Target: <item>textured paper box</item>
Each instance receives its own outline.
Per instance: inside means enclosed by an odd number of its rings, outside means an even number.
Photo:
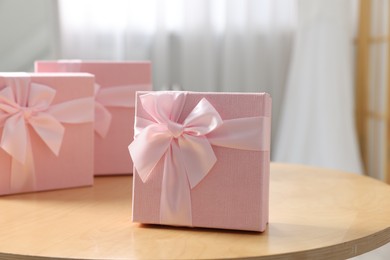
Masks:
[[[150,62],[123,62],[67,61],[63,61],[36,61],[35,66],[36,72],[87,72],[95,75],[96,81],[103,90],[117,86],[131,85],[133,89],[132,95],[128,96],[128,100],[134,102],[135,90],[151,90],[151,66]],[[134,107],[126,107],[106,106],[112,117],[111,123],[109,127],[108,134],[104,137],[95,134],[95,175],[126,174],[132,173],[133,166],[128,154],[127,146],[133,140],[134,111]]]
[[[255,151],[235,149],[212,145],[217,161],[202,181],[190,191],[192,219],[192,226],[199,227],[261,231],[265,230],[268,219],[270,145],[271,99],[269,95],[264,93],[255,94],[233,93],[199,93],[189,92],[186,97],[183,109],[177,122],[181,123],[204,97],[216,109],[223,120],[251,117],[264,117],[264,123],[261,130],[263,136],[257,138],[263,138],[264,147],[263,151]],[[164,166],[164,159],[161,159],[151,172],[147,181],[143,183],[136,169],[134,169],[133,206],[133,221],[142,223],[163,224],[160,220],[161,208],[161,196]],[[152,120],[149,114],[145,111],[140,100],[140,96],[150,94],[150,92],[137,92],[137,98],[136,117]]]
[[[64,128],[64,133],[62,142],[58,156],[53,153],[37,134],[30,124],[26,125],[30,136],[34,165],[36,181],[35,187],[22,190],[20,192],[40,191],[92,185],[93,183],[93,147],[94,143],[93,128],[93,118],[94,108],[93,91],[94,79],[93,75],[84,73],[73,74],[27,74],[30,78],[30,82],[48,86],[56,91],[54,98],[50,105],[53,106],[70,101],[88,99],[89,103],[82,108],[89,110],[83,112],[90,117],[89,122],[79,123],[61,123]],[[12,157],[0,147],[0,195],[15,193],[19,193],[18,190],[11,190],[11,186]],[[9,86],[10,78],[18,77],[21,74],[5,73],[0,75],[0,92]],[[7,121],[13,114],[7,114],[0,108],[0,139],[3,134],[4,126],[4,121],[1,120],[3,115]],[[4,108],[4,96],[0,96],[0,107]],[[78,117],[76,113],[71,113],[67,118]],[[16,85],[21,84],[18,78],[14,82]],[[15,92],[20,90],[20,86],[14,88]],[[37,96],[42,99],[42,94]],[[29,89],[30,95],[33,90]]]

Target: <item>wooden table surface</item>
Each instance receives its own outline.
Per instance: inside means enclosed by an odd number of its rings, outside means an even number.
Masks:
[[[270,221],[267,231],[263,233],[155,226],[145,226],[131,223],[131,177],[97,177],[94,187],[10,196],[0,198],[0,259],[42,259],[43,257],[89,259],[189,259],[238,258],[293,259],[349,258],[374,249],[390,241],[390,186],[370,178],[341,172],[297,165],[271,164]]]

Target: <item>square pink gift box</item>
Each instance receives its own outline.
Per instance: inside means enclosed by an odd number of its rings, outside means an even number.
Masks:
[[[36,61],[35,67],[36,72],[85,72],[94,74],[97,86],[96,99],[97,105],[96,109],[95,136],[95,175],[126,174],[132,173],[133,166],[131,160],[129,162],[127,146],[133,139],[134,111],[135,91],[142,90],[152,90],[151,81],[151,66],[150,62],[120,62],[98,61],[61,60],[59,61]]]
[[[94,109],[94,75],[84,73],[70,74],[0,73],[0,195],[67,188],[92,185],[93,181]]]
[[[135,139],[128,148],[134,163],[133,204],[133,221],[142,223],[255,231],[265,231],[268,220],[270,152],[271,98],[267,93],[224,93],[168,92],[137,92],[135,128]]]

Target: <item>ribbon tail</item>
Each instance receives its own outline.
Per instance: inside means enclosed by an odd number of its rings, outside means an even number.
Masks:
[[[202,181],[215,164],[217,160],[212,147],[206,137],[201,136],[197,137],[185,134],[177,140],[180,148],[180,153],[181,159],[184,163],[187,175],[191,189],[192,189]]]
[[[95,131],[101,138],[105,138],[108,134],[112,118],[112,116],[108,109],[98,102],[95,102],[95,116],[94,127]]]
[[[180,150],[176,141],[172,141],[170,148],[167,151],[165,155],[164,168],[160,204],[160,224],[187,226],[192,226],[192,208],[190,188],[189,182],[185,173],[185,168],[180,154]]]
[[[31,142],[29,134],[27,134],[26,158],[24,163],[20,162],[14,158],[12,158],[10,189],[11,193],[20,193],[32,191],[36,189],[36,182],[35,169],[32,149]]]

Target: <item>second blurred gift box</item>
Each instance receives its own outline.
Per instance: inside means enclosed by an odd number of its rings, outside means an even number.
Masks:
[[[132,162],[128,160],[128,154],[127,145],[133,140],[134,110],[135,91],[152,89],[151,80],[151,66],[150,62],[120,62],[98,61],[60,60],[58,61],[36,61],[35,66],[35,72],[87,72],[95,75],[95,117],[95,162],[94,169],[95,175],[127,174],[132,173],[133,166]]]

